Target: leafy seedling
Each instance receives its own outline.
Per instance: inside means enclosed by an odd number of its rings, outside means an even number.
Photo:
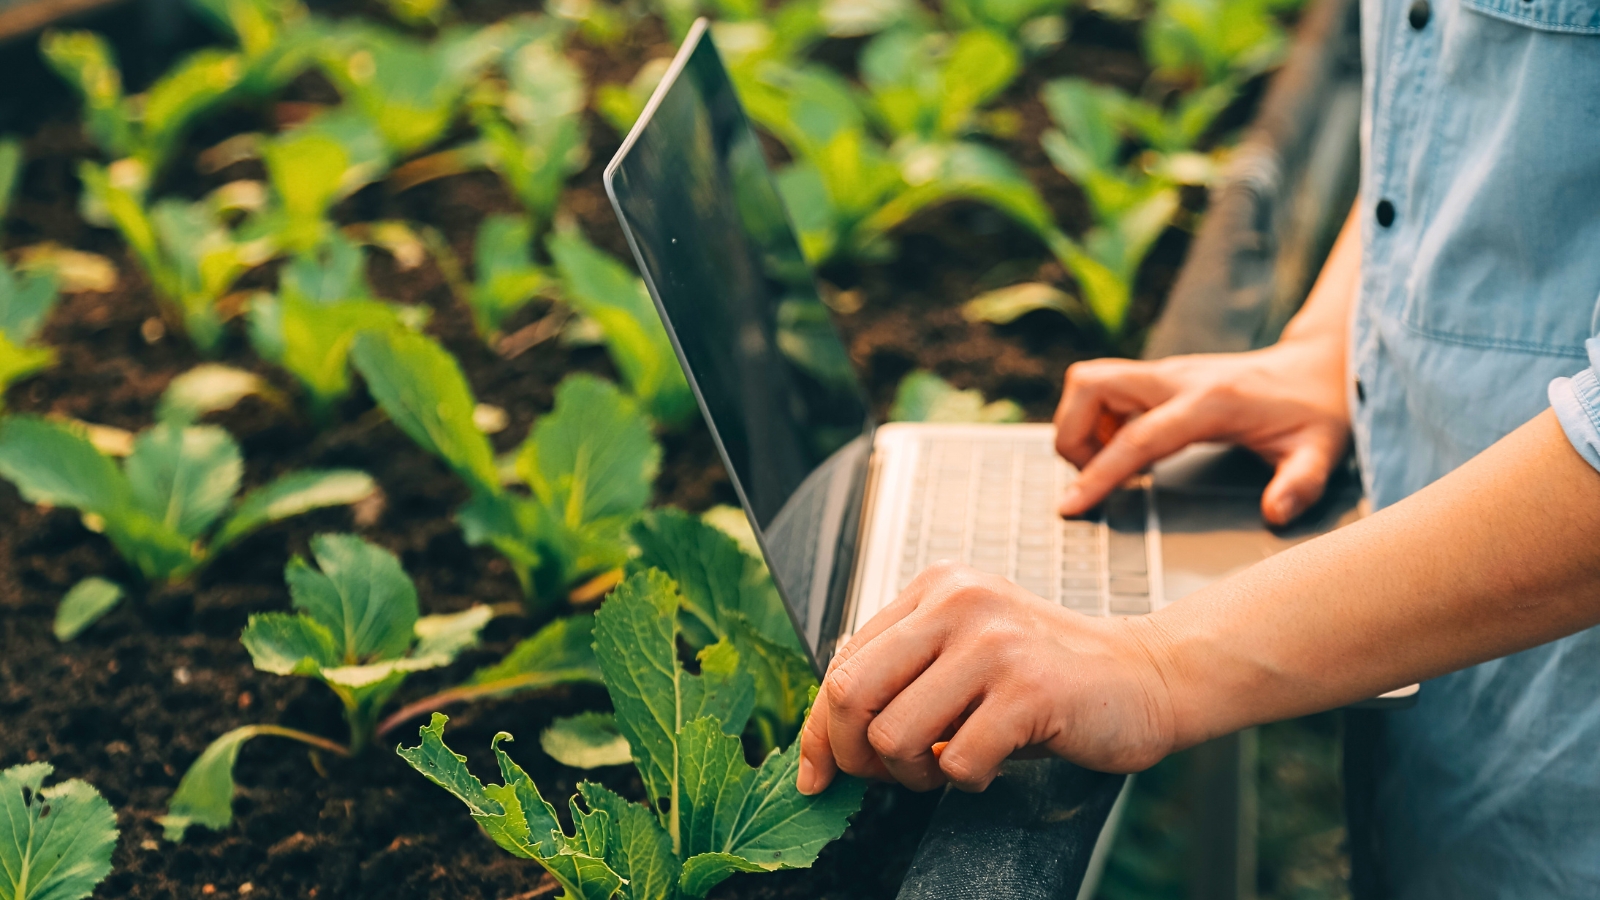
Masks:
[[[1135,277],[1152,244],[1169,225],[1180,204],[1176,183],[1121,162],[1128,97],[1115,90],[1073,78],[1047,83],[1041,96],[1057,127],[1041,136],[1041,144],[1055,166],[1080,186],[1088,200],[1095,224],[1080,242],[1072,242],[1060,256],[1078,283],[1087,306],[1111,337],[1119,336],[1125,326]]]
[[[86,160],[78,167],[87,202],[99,218],[115,226],[133,251],[169,312],[169,316],[203,352],[215,350],[222,336],[222,320],[216,305],[246,271],[269,260],[275,251],[271,240],[245,239],[233,231],[223,217],[233,199],[225,188],[195,202],[167,198],[146,209],[140,166],[135,160],[122,160],[106,168]]]
[[[561,298],[581,315],[598,324],[611,356],[632,394],[655,420],[670,427],[681,424],[695,414],[696,404],[656,308],[642,280],[633,271],[589,242],[575,226],[558,227],[547,243],[561,286]]]
[[[258,218],[254,228],[272,237],[274,246],[294,254],[310,254],[328,239],[333,227],[327,216],[333,204],[383,177],[391,162],[384,137],[373,120],[359,110],[340,108],[316,116],[298,126],[261,143],[260,150],[272,190],[270,204]]]
[[[1145,57],[1153,64],[1157,79],[1192,90],[1231,81],[1242,82],[1277,65],[1288,49],[1287,37],[1277,18],[1277,13],[1296,4],[1282,0],[1159,0],[1143,29]]]
[[[55,356],[51,349],[35,345],[35,341],[59,296],[57,277],[52,271],[18,274],[0,261],[0,412],[4,411],[4,393],[13,384],[54,364]]]
[[[19,414],[0,421],[0,475],[13,482],[28,501],[78,510],[91,530],[104,532],[118,552],[152,582],[178,582],[192,575],[223,550],[267,524],[317,508],[354,503],[370,495],[376,487],[368,474],[353,470],[301,470],[286,474],[238,497],[244,464],[237,444],[225,430],[211,425],[193,425],[179,419],[163,421],[137,435],[127,458],[120,463],[99,452],[83,427]]]
[[[554,409],[538,421],[515,455],[514,471],[532,494],[507,489],[488,440],[472,421],[476,402],[456,360],[435,342],[418,334],[391,332],[366,332],[357,338],[350,357],[376,401],[402,431],[452,469],[468,486],[471,498],[456,514],[469,544],[494,546],[513,565],[530,605],[549,604],[589,578],[619,568],[628,558],[627,524],[648,502],[661,451],[636,403],[611,384],[587,375],[569,375],[557,388]]]
[[[527,774],[500,747],[511,736],[501,732],[492,743],[505,784],[483,785],[441,740],[447,717],[438,714],[420,732],[421,744],[398,751],[421,774],[461,799],[490,838],[514,856],[539,862],[574,899],[607,900],[625,889],[628,900],[666,900],[701,897],[733,873],[809,867],[826,844],[839,836],[860,804],[865,782],[845,777],[816,797],[801,796],[795,786],[800,746],[769,754],[758,769],[747,765],[739,737],[755,700],[755,687],[732,644],[720,642],[699,653],[700,674],[687,674],[678,660],[681,598],[673,581],[658,569],[633,574],[612,593],[596,615],[595,643],[618,729],[626,739],[646,790],[647,805],[630,802],[600,785],[583,783],[570,803],[575,830],[569,835]]]
[[[365,276],[365,257],[362,249],[335,231],[329,233],[318,251],[295,257],[283,270],[277,295],[257,294],[251,301],[249,317],[251,342],[261,356],[284,367],[309,390],[314,415],[325,420],[335,402],[347,394],[350,386],[348,355],[357,335],[365,331],[421,327],[426,310],[395,306],[373,297]]]
[[[874,113],[880,118],[888,133],[898,138],[911,136],[923,141],[952,140],[982,129],[977,112],[1007,87],[1020,71],[1021,57],[1016,47],[998,32],[980,28],[952,34],[903,28],[890,30],[874,38],[861,53],[861,77],[868,88]]]
[[[453,122],[468,88],[503,50],[510,33],[506,28],[447,29],[432,41],[426,43],[370,24],[331,29],[320,49],[322,67],[347,101],[376,125],[392,159],[405,158],[438,141]]]
[[[755,687],[752,727],[763,746],[769,749],[785,745],[797,735],[810,692],[818,681],[764,562],[743,550],[735,539],[708,522],[674,509],[657,509],[645,515],[631,529],[640,554],[629,562],[628,571],[635,574],[655,567],[675,579],[683,603],[679,630],[689,646],[698,650],[725,642],[736,650]]]
[[[0,772],[0,900],[79,900],[90,895],[112,869],[111,858],[118,836],[115,813],[108,802],[89,784],[77,778],[44,788],[44,781],[55,771],[50,763],[38,762],[14,766]]]
[[[85,105],[85,128],[92,140],[112,159],[132,159],[140,170],[140,192],[160,173],[185,131],[200,116],[228,98],[245,75],[245,62],[241,54],[213,49],[198,50],[181,61],[138,97],[124,96],[121,74],[108,43],[99,35],[89,31],[51,32],[41,37],[40,50],[51,67],[79,93]]]
[[[321,39],[321,29],[298,0],[191,0],[191,5],[215,26],[236,41],[244,61],[244,72],[239,82],[238,93],[244,97],[259,98],[269,96],[313,64],[316,43]]]
[[[475,280],[467,295],[477,330],[487,341],[494,342],[500,334],[503,322],[551,284],[551,276],[533,260],[531,249],[533,229],[527,220],[516,216],[497,215],[486,218],[479,228],[474,246]]]
[[[1012,400],[999,400],[986,403],[981,392],[975,389],[959,390],[933,373],[919,370],[908,374],[899,384],[889,415],[890,421],[961,423],[1011,423],[1023,421],[1023,410]]]
[[[284,571],[296,612],[253,614],[240,638],[257,669],[275,674],[311,677],[323,682],[340,698],[349,730],[349,745],[341,745],[319,736],[275,726],[244,726],[213,741],[184,776],[162,820],[169,840],[180,841],[189,826],[197,824],[216,830],[229,825],[234,787],[232,771],[240,746],[251,738],[264,734],[290,738],[341,755],[356,755],[369,744],[381,708],[412,672],[448,665],[461,651],[477,643],[479,632],[492,615],[488,607],[480,605],[455,614],[420,616],[416,588],[392,553],[349,534],[322,534],[310,541],[316,568],[297,555]]]
[[[484,164],[501,175],[516,194],[539,232],[549,225],[566,179],[582,169],[588,161],[587,136],[582,119],[586,91],[580,70],[563,54],[562,47],[567,29],[554,19],[532,18],[519,23],[521,34],[503,60],[504,79],[486,82],[473,98],[472,116],[481,136],[476,149]]]

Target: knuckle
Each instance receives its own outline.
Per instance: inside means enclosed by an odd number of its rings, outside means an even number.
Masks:
[[[901,761],[915,758],[919,753],[910,740],[907,731],[897,723],[880,716],[874,719],[867,731],[868,743],[884,758]]]
[[[828,675],[823,691],[830,707],[838,710],[847,709],[852,706],[858,680],[856,672],[857,667],[846,661]]]

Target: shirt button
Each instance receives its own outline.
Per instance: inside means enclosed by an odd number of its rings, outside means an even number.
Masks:
[[[1391,226],[1395,219],[1396,211],[1392,202],[1387,199],[1382,199],[1377,204],[1375,210],[1376,219],[1379,225],[1385,228]]]
[[[1364,404],[1366,400],[1364,386],[1361,379],[1358,375],[1354,381],[1354,386],[1358,402]]]
[[[1409,23],[1414,30],[1422,30],[1427,24],[1431,15],[1431,9],[1428,0],[1417,0],[1410,6],[1408,18]]]

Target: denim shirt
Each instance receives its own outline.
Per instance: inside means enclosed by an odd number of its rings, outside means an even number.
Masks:
[[[1365,486],[1375,507],[1392,504],[1444,475],[1551,405],[1577,450],[1597,469],[1600,465],[1600,332],[1600,0],[1363,0],[1364,84],[1361,291],[1352,317],[1350,402]],[[1592,630],[1426,683],[1415,708],[1386,714],[1374,803],[1375,833],[1354,841],[1373,850],[1389,895],[1398,899],[1600,897],[1600,631]]]

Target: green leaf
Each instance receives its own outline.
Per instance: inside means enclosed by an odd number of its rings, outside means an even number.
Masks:
[[[600,681],[601,673],[593,649],[594,617],[586,614],[558,618],[544,626],[532,636],[521,641],[498,664],[480,669],[465,683],[470,686],[489,687],[503,686],[505,692],[544,687],[569,681]],[[502,692],[496,691],[484,696],[499,696]]]
[[[473,425],[472,414],[476,402],[456,360],[434,341],[421,335],[389,331],[364,333],[355,339],[350,359],[366,381],[369,392],[399,428],[429,452],[447,464],[475,490],[493,495],[500,493],[499,478],[489,440]]]
[[[550,253],[562,280],[564,297],[575,310],[598,323],[604,333],[608,349],[629,388],[657,421],[675,425],[694,413],[695,402],[659,316],[643,282],[618,261],[591,245],[576,228],[559,230],[547,241]]]
[[[88,783],[75,779],[44,788],[44,782],[53,772],[53,766],[43,761],[0,770],[0,900],[79,900],[90,895],[97,884],[112,870],[111,858],[118,836],[115,814],[108,802]]]
[[[341,661],[335,637],[328,627],[306,616],[275,612],[251,615],[240,640],[251,655],[252,663],[259,670],[281,675],[309,675],[338,665]]]
[[[631,761],[629,743],[617,728],[614,717],[610,713],[586,712],[574,716],[557,718],[540,734],[540,744],[544,752],[563,765],[586,769],[626,764]]]
[[[978,29],[960,33],[940,70],[940,98],[938,116],[938,133],[947,137],[957,136],[969,128],[974,111],[1000,94],[1016,76],[1020,68],[1019,52],[1010,41],[993,31]]]
[[[537,421],[517,460],[517,471],[538,498],[570,530],[603,518],[635,514],[648,503],[662,453],[651,433],[649,421],[640,414],[634,402],[608,382],[581,373],[565,377],[557,387],[554,410]]]
[[[565,57],[561,47],[562,29],[546,29],[533,39],[524,42],[505,57],[506,88],[504,94],[477,115],[487,163],[506,178],[536,223],[547,223],[555,209],[566,179],[583,168],[588,160],[587,137],[582,118],[586,92],[581,71]]]
[[[253,373],[233,367],[212,363],[203,363],[173,378],[162,395],[156,411],[157,420],[190,423],[209,413],[230,409],[247,396],[258,396],[273,402],[282,402],[282,396],[261,378]]]
[[[609,816],[603,809],[584,814],[573,805],[574,835],[563,833],[553,808],[544,800],[525,772],[510,759],[498,745],[511,737],[500,732],[492,743],[505,784],[484,786],[466,767],[466,758],[451,751],[441,738],[448,717],[435,712],[430,725],[419,728],[420,744],[413,748],[398,747],[398,754],[429,780],[442,787],[466,804],[473,818],[497,844],[515,856],[539,861],[558,881],[572,900],[610,900],[622,886],[622,878],[607,865],[603,857],[610,842]]]
[[[680,867],[678,859],[674,856],[671,839],[654,812],[644,805],[627,801],[603,786],[590,782],[579,782],[578,789],[585,802],[591,809],[608,813],[613,833],[612,849],[605,859],[627,883],[627,896],[632,900],[675,900]]]
[[[531,253],[532,230],[528,222],[516,216],[498,215],[486,218],[478,231],[474,247],[476,280],[469,298],[479,334],[487,338],[498,333],[504,320],[530,301],[546,285],[546,275],[533,261]]]
[[[287,293],[282,298],[259,294],[251,303],[250,330],[252,342],[263,356],[283,366],[310,390],[314,407],[319,415],[326,415],[335,401],[347,394],[350,388],[348,366],[349,354],[358,335],[366,331],[392,331],[406,329],[406,321],[400,309],[380,301],[368,299],[352,299],[318,303]]]
[[[229,731],[209,744],[187,771],[169,801],[167,814],[156,819],[164,828],[164,837],[171,842],[181,842],[188,828],[196,824],[216,831],[225,828],[232,822],[231,804],[235,790],[233,771],[242,745],[254,737],[272,736],[289,738],[316,748],[344,754],[345,748],[318,736],[275,725],[249,725]]]
[[[53,69],[77,91],[84,101],[85,129],[102,150],[114,158],[129,155],[132,149],[134,125],[124,103],[122,81],[109,44],[99,35],[88,31],[46,32],[40,40],[41,53]]]
[[[492,619],[493,611],[488,605],[478,604],[456,613],[427,615],[418,619],[413,628],[417,641],[408,662],[413,669],[430,668],[448,664],[462,651],[477,644],[481,630]]]
[[[113,515],[132,504],[132,492],[125,477],[112,460],[98,452],[80,428],[27,415],[15,415],[0,421],[0,475],[13,482],[24,498],[31,502],[71,508],[104,516]]]
[[[21,141],[13,137],[0,139],[0,219],[8,214],[16,185],[25,163],[24,153]]]
[[[619,730],[627,737],[651,801],[674,811],[668,829],[677,847],[680,841],[677,820],[680,759],[678,733],[688,722],[710,714],[730,736],[741,733],[754,704],[754,684],[749,674],[738,670],[738,654],[728,642],[717,643],[700,653],[701,675],[688,675],[677,661],[678,610],[681,600],[675,583],[661,570],[651,570],[631,576],[615,589],[596,614],[595,650],[615,712]]]
[[[11,342],[4,333],[0,333],[0,412],[4,411],[4,394],[11,384],[44,370],[54,364],[55,355],[52,349],[20,346]]]
[[[320,570],[314,569],[297,555],[284,570],[295,608],[327,629],[334,639],[335,658],[348,665],[400,657],[412,644],[420,609],[415,586],[393,553],[350,534],[323,534],[313,537],[310,545]]]
[[[18,346],[34,341],[59,297],[58,278],[51,272],[45,271],[16,275],[6,266],[0,263],[0,334]]]
[[[315,509],[356,503],[373,494],[377,487],[371,476],[359,470],[304,470],[288,473],[264,486],[249,492],[243,497],[213,539],[211,550],[215,552],[266,525]]]
[[[57,610],[53,630],[57,639],[63,642],[71,641],[116,606],[124,597],[124,590],[120,585],[98,577],[89,577],[78,582],[63,598]]]
[[[188,426],[172,421],[162,422],[138,435],[124,466],[135,504],[147,515],[183,537],[194,540],[202,536],[229,505],[238,490],[243,471],[243,460],[237,444],[224,429],[214,426]]]
[[[324,216],[339,192],[350,164],[349,155],[338,141],[313,131],[295,130],[265,143],[262,148],[262,157],[286,221],[279,240],[286,247],[298,253],[310,252],[323,238],[327,227]]]
[[[213,49],[201,49],[184,58],[158,79],[144,95],[140,123],[142,127],[141,155],[152,173],[159,173],[168,157],[179,141],[185,128],[200,115],[226,99],[245,75],[245,63],[241,54]]]
[[[981,393],[975,389],[962,391],[956,389],[933,373],[918,370],[908,375],[900,382],[889,416],[892,421],[1000,423],[1023,421],[1023,411],[1013,401],[1001,400],[986,404]]]
[[[699,897],[733,872],[810,866],[822,848],[842,833],[865,793],[865,781],[844,777],[818,797],[805,797],[795,786],[799,760],[798,741],[782,754],[774,753],[755,771],[745,763],[738,740],[723,733],[714,720],[703,718],[689,723],[682,731],[683,761],[679,776],[680,795],[684,803],[681,856],[687,859],[680,884],[686,896]]]

